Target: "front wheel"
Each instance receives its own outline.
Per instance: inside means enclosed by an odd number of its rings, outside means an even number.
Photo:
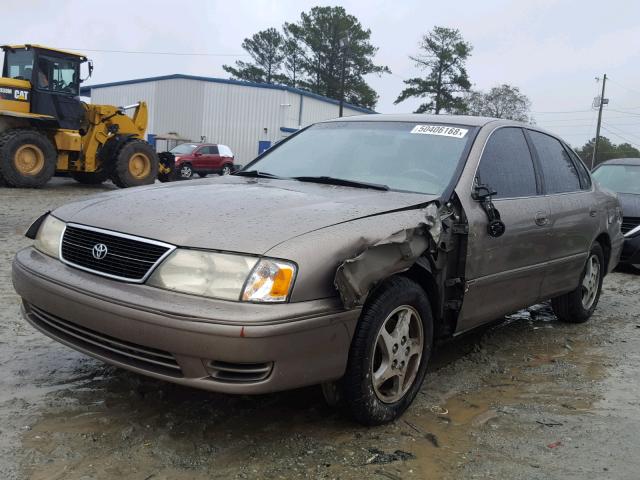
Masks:
[[[190,179],[193,177],[193,173],[194,173],[191,165],[187,163],[183,163],[179,168],[179,175],[181,179]]]
[[[114,184],[121,188],[153,184],[157,178],[158,172],[158,157],[154,149],[148,143],[138,139],[134,139],[124,144],[118,151],[115,157],[112,169],[112,180]]]
[[[595,243],[592,248],[580,278],[580,282],[577,288],[573,291],[552,300],[552,305],[554,312],[560,321],[571,323],[582,323],[587,321],[593,313],[599,301],[605,269],[604,256],[602,248],[599,243]]]
[[[231,167],[229,164],[225,164],[227,165],[224,165],[221,171],[220,175],[227,175],[231,174]]]
[[[379,425],[393,420],[400,416],[412,402],[423,382],[432,348],[433,336],[433,320],[429,301],[423,289],[415,282],[405,277],[397,276],[385,281],[378,289],[364,307],[352,341],[346,372],[342,382],[345,400],[356,421],[366,425]]]

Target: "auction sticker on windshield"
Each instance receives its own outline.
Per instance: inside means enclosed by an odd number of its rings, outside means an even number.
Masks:
[[[419,134],[436,135],[452,137],[457,138],[463,138],[467,134],[468,130],[463,128],[446,126],[438,125],[416,125],[411,132],[413,134]]]

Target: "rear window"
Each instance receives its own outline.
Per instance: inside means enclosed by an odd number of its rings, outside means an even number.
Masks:
[[[606,188],[614,192],[630,194],[636,194],[640,195],[640,166],[634,165],[602,165],[592,173],[593,178]]]
[[[476,131],[475,127],[438,124],[419,124],[414,122],[340,121],[317,124],[283,142],[246,168],[285,177],[310,176],[324,176],[355,181],[386,185],[393,190],[433,194],[441,194],[450,183],[460,163],[466,148],[473,138]]]
[[[534,147],[538,155],[544,179],[546,193],[552,194],[579,191],[581,187],[578,173],[572,160],[562,144],[555,138],[539,132],[533,131],[529,131],[530,136]]]

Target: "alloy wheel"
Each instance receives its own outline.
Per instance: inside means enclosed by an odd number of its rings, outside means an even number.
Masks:
[[[424,343],[423,325],[419,314],[412,306],[404,305],[392,311],[384,321],[377,335],[371,365],[371,377],[374,391],[379,400],[385,403],[393,403],[399,401],[413,385],[420,366]]]
[[[601,268],[599,257],[595,255],[591,255],[588,260],[585,269],[585,273],[582,282],[582,304],[585,310],[589,310],[592,306],[597,296],[600,282]]]

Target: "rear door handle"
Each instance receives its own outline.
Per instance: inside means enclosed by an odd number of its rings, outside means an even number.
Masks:
[[[535,221],[536,225],[540,226],[544,226],[548,224],[549,223],[549,219],[547,215],[543,212],[537,212],[535,216]]]
[[[597,210],[595,208],[591,208],[589,212],[589,213],[591,217],[595,217],[597,214]]]

